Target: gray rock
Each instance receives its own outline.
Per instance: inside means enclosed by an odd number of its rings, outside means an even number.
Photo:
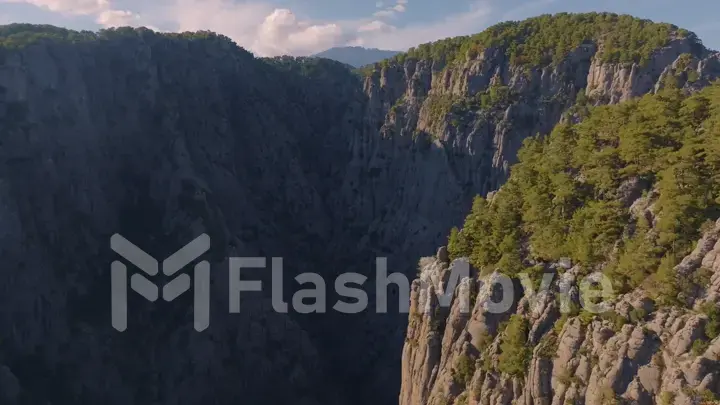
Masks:
[[[0,399],[3,404],[15,404],[21,391],[21,388],[18,380],[8,367],[4,365],[0,365]]]
[[[525,296],[518,304],[516,314],[524,317],[529,323],[528,343],[533,349],[526,375],[521,380],[498,372],[503,332],[493,327],[497,320],[483,311],[484,303],[494,293],[488,288],[489,280],[479,280],[480,288],[474,310],[470,317],[463,317],[453,309],[447,318],[441,350],[433,354],[440,362],[435,362],[437,381],[409,377],[414,374],[411,368],[405,369],[400,404],[432,404],[452,401],[463,396],[469,399],[468,404],[584,404],[631,403],[653,405],[662,403],[671,395],[678,404],[698,404],[705,389],[718,396],[720,389],[720,337],[713,339],[703,353],[693,353],[692,344],[702,337],[706,316],[678,308],[656,308],[644,290],[638,289],[617,298],[613,305],[619,316],[628,316],[635,309],[643,309],[647,315],[642,318],[632,317],[633,324],[626,324],[617,331],[614,323],[596,318],[587,324],[579,317],[569,317],[559,333],[546,326],[549,310],[557,312],[560,308],[552,297],[555,292],[575,287],[576,279],[571,269],[556,280],[549,294],[537,296],[534,301]],[[477,356],[476,369],[469,385],[464,387],[453,380],[453,366],[461,356]],[[707,233],[698,244],[701,254],[697,250],[684,259],[684,263],[697,262],[712,251],[701,246],[710,245]],[[428,272],[442,269],[437,260],[424,261]],[[417,391],[434,393],[425,403],[421,398],[407,395]],[[458,297],[466,293],[462,285],[457,291]],[[423,348],[418,353],[428,352]]]
[[[437,253],[436,256],[438,260],[444,263],[448,263],[449,265],[449,258],[448,251],[446,246],[444,246],[439,248]]]

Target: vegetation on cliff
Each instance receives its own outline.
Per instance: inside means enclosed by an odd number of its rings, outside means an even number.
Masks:
[[[516,376],[523,376],[528,368],[532,355],[532,348],[527,345],[527,337],[529,329],[529,323],[526,319],[518,315],[512,315],[502,337],[501,349],[501,353],[499,357],[498,367],[501,372]]]
[[[597,54],[603,61],[622,63],[636,62],[641,64],[647,62],[653,51],[668,44],[674,38],[688,38],[701,48],[701,43],[695,34],[667,23],[657,23],[627,15],[619,15],[611,13],[586,13],[582,14],[561,13],[553,15],[544,15],[520,21],[505,22],[492,26],[479,34],[450,38],[420,45],[383,62],[384,63],[402,63],[409,59],[418,59],[436,61],[447,64],[475,58],[488,48],[498,48],[508,56],[511,64],[524,66],[543,65],[560,62],[571,52],[584,44],[601,44]]]
[[[84,31],[80,32],[48,25],[20,24],[10,24],[8,25],[0,25],[0,47],[5,48],[20,48],[30,44],[45,40],[65,41],[74,42],[85,41],[95,39],[97,34],[89,31]]]
[[[135,28],[125,27],[102,29],[96,32],[84,30],[78,31],[47,25],[25,24],[16,23],[5,25],[0,25],[0,55],[40,43],[67,44],[91,44],[97,46],[101,46],[109,41],[138,39],[149,44],[155,44],[161,41],[172,41],[177,44],[181,41],[206,46],[211,43],[218,44],[225,51],[239,51],[246,55],[251,54],[239,47],[229,37],[209,31],[184,32],[176,33],[159,33],[144,27]]]
[[[451,257],[468,256],[474,265],[487,271],[498,269],[511,275],[519,273],[535,262],[552,262],[568,256],[587,272],[603,268],[622,291],[642,285],[670,302],[689,282],[702,283],[702,280],[675,280],[671,269],[692,249],[702,230],[720,216],[720,85],[715,85],[691,96],[673,89],[618,105],[591,108],[581,123],[558,125],[549,137],[527,139],[519,155],[519,163],[512,169],[510,179],[490,201],[478,196],[461,230],[451,231],[449,246]],[[646,207],[629,205],[635,201],[645,202]]]

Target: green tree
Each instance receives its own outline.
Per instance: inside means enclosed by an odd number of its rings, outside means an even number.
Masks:
[[[700,282],[675,278],[674,266],[689,253],[700,236],[703,224],[712,223],[720,217],[720,85],[714,85],[690,96],[678,91],[669,91],[616,105],[591,108],[582,122],[575,124],[559,124],[548,137],[526,139],[518,155],[519,162],[511,168],[510,178],[490,202],[478,196],[462,228],[451,235],[455,251],[470,252],[470,263],[485,271],[500,270],[511,276],[525,270],[529,262],[552,262],[568,256],[586,271],[601,268],[613,277],[619,289],[628,290],[643,284],[661,304],[678,304],[681,293]],[[631,211],[621,186],[635,183],[634,193],[643,192],[651,209],[647,212]]]
[[[512,315],[505,329],[500,347],[501,351],[498,367],[501,372],[516,376],[523,376],[526,372],[532,356],[532,350],[527,344],[527,336],[529,329],[528,321],[520,315]]]

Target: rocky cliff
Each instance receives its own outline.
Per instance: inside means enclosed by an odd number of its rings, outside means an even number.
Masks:
[[[717,66],[698,74],[698,70],[717,65],[717,54],[689,56],[681,40],[657,51],[647,65],[611,65],[593,58],[587,65],[586,96],[591,104],[620,103],[644,94],[659,94],[612,108],[597,108],[589,115],[572,106],[559,121],[564,122],[546,140],[526,145],[523,163],[514,167],[510,180],[500,191],[476,202],[462,229],[450,237],[450,245],[419,261],[419,278],[413,282],[408,327],[403,351],[400,405],[535,404],[711,404],[720,400],[720,309],[719,224],[717,212],[718,180],[712,173],[699,183],[688,182],[691,170],[682,170],[679,154],[685,152],[697,168],[718,163],[717,85],[686,99],[682,94],[695,92],[715,80]],[[638,276],[627,292],[623,282],[610,284],[620,290],[608,298],[608,307],[598,314],[585,311],[581,297],[582,282],[594,270],[614,277],[622,266],[639,272],[646,263],[662,262],[661,234],[672,234],[673,244],[665,258],[682,251],[680,234],[700,234],[684,256],[649,266],[648,273]],[[696,219],[704,231],[698,232],[690,215],[673,213],[673,202],[688,201],[695,186],[702,190]],[[663,126],[676,124],[672,117],[691,114],[685,138],[679,135],[672,146],[662,141]],[[469,263],[478,264],[455,288],[450,284],[452,270]],[[489,309],[514,291],[510,309],[497,313]],[[554,276],[549,290],[537,292],[542,273]],[[504,273],[512,276],[513,291],[497,283]],[[657,119],[646,112],[676,103]],[[440,295],[455,292],[449,307],[440,304]],[[521,283],[515,265],[530,276],[531,284]],[[606,203],[613,207],[595,217],[591,210]],[[641,163],[640,153],[658,151],[655,156]],[[547,260],[558,251],[577,256]],[[604,253],[592,261],[586,247]],[[703,106],[692,114],[689,106],[700,99]],[[546,221],[548,215],[564,218],[556,222]],[[679,122],[670,133],[686,130]],[[608,238],[606,250],[601,250],[602,238]],[[679,285],[678,289],[667,288],[662,283]],[[652,136],[657,143],[641,143]],[[683,190],[667,198],[673,188]],[[583,150],[592,151],[590,156],[579,154]],[[460,251],[467,256],[453,259]],[[519,247],[508,252],[506,245]]]
[[[450,270],[465,259],[449,263],[444,248],[436,256],[421,260],[421,277],[413,283],[410,319],[403,355],[403,378],[399,404],[622,404],[709,404],[720,396],[720,335],[709,341],[705,336],[710,324],[716,329],[720,323],[718,315],[720,284],[720,221],[698,241],[697,248],[675,269],[687,278],[700,271],[712,271],[708,281],[690,301],[688,308],[656,308],[653,300],[641,289],[614,298],[608,302],[611,315],[604,319],[570,312],[569,306],[580,306],[578,290],[579,268],[567,260],[550,266],[557,276],[550,289],[537,294],[517,295],[512,310],[500,315],[488,311],[488,302],[499,302],[502,294],[494,284],[497,272],[484,277],[464,279],[456,291],[451,308],[441,308],[436,294],[443,291],[442,281]],[[507,326],[512,315],[526,322],[524,342],[529,351],[524,375],[513,375],[500,371],[504,346],[509,333]],[[464,312],[459,309],[464,302],[473,302],[472,310]]]
[[[401,349],[406,326],[404,313],[376,314],[371,309],[359,315],[275,313],[266,294],[243,293],[240,314],[227,313],[227,256],[284,257],[287,284],[298,272],[317,271],[329,278],[345,270],[372,274],[375,256],[388,256],[390,270],[414,275],[416,260],[444,242],[449,228],[460,223],[476,194],[486,194],[503,184],[524,138],[549,132],[564,116],[570,120],[580,92],[594,104],[614,103],[673,84],[690,90],[702,87],[720,73],[719,59],[687,38],[670,38],[645,64],[604,62],[596,55],[603,43],[590,40],[558,61],[529,67],[515,65],[502,45],[490,46],[460,62],[415,58],[387,63],[360,77],[335,62],[298,59],[258,60],[226,38],[208,33],[163,35],[141,28],[78,33],[47,27],[3,26],[0,65],[1,255],[6,271],[0,272],[0,392],[4,403],[51,404],[163,404],[292,402],[304,404],[396,403],[400,383]],[[121,334],[110,328],[109,263],[117,257],[109,248],[110,235],[118,232],[157,257],[165,257],[204,231],[211,236],[212,284],[211,328],[201,334],[193,331],[190,296],[171,303],[131,303],[129,330]],[[404,381],[403,399],[410,383],[429,393],[439,386],[435,379]],[[248,274],[269,284],[269,270]],[[418,396],[406,403],[416,405],[429,396]],[[434,345],[433,352],[452,358]],[[373,297],[372,279],[365,287]]]

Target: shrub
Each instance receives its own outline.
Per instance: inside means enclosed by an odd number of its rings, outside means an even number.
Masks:
[[[570,374],[567,369],[563,369],[557,374],[557,378],[559,382],[567,387],[568,387],[573,384],[578,385],[579,385],[583,382],[576,376]]]
[[[462,257],[469,257],[471,252],[469,242],[460,232],[460,231],[457,227],[453,227],[448,238],[448,253],[452,261],[453,260]]]
[[[600,401],[601,405],[617,405],[621,403],[617,395],[613,389],[609,387],[603,387],[600,392]]]
[[[659,404],[662,405],[673,405],[675,398],[675,393],[671,392],[661,392],[659,396]]]
[[[527,345],[528,321],[520,315],[512,315],[503,335],[500,347],[502,352],[500,354],[498,367],[501,372],[516,376],[523,376],[526,372],[532,356],[532,351]]]
[[[578,316],[578,318],[582,326],[585,327],[589,325],[595,318],[595,314],[585,310],[582,310]]]
[[[720,399],[720,397],[708,389],[702,389],[698,394],[699,399],[702,404],[709,404],[714,402],[717,403]]]
[[[640,307],[636,308],[633,308],[629,313],[629,318],[631,323],[636,324],[640,323],[640,322],[645,320],[647,316],[647,311],[643,308],[638,308]]]
[[[480,350],[483,350],[492,343],[493,339],[492,335],[491,335],[486,331],[484,330],[478,335],[472,343],[472,344]]]
[[[490,356],[486,354],[483,359],[482,365],[481,366],[483,371],[489,372],[494,370],[494,366],[492,360]]]
[[[711,302],[707,302],[700,307],[700,311],[706,315],[707,315],[708,319],[704,329],[705,334],[710,341],[720,335],[720,310],[717,305]]]
[[[550,331],[540,340],[537,355],[542,358],[552,359],[556,357],[558,346],[558,340],[557,336],[554,331]]]
[[[691,350],[694,355],[697,356],[701,355],[706,351],[709,346],[709,342],[707,341],[698,339],[693,342]]]
[[[476,367],[475,364],[475,360],[465,354],[459,356],[453,369],[453,378],[457,384],[461,385],[466,386],[470,383],[474,375]]]
[[[627,323],[627,319],[621,316],[614,311],[608,311],[600,315],[602,319],[609,321],[612,325],[612,328],[616,333],[620,331],[625,324]],[[631,317],[632,320],[632,314]]]

